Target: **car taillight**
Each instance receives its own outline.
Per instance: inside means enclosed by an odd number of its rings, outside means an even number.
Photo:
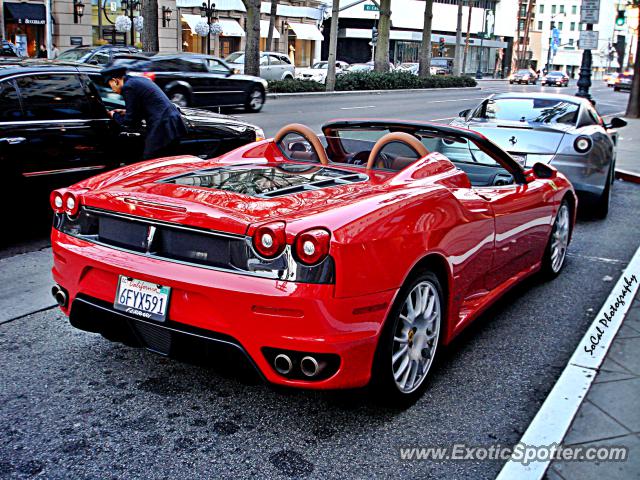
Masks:
[[[283,222],[275,222],[263,225],[262,225],[255,230],[253,237],[253,247],[260,256],[266,258],[273,258],[281,254],[286,246],[285,223]]]
[[[156,74],[153,72],[142,72],[142,76],[151,80],[155,82]]]
[[[329,232],[323,229],[313,229],[301,233],[297,236],[294,243],[295,247],[295,254],[297,259],[304,264],[309,265],[313,265],[322,261],[329,254],[330,236]]]
[[[592,143],[590,138],[585,136],[579,136],[574,142],[574,147],[577,152],[582,153],[586,153],[591,147]]]
[[[80,201],[79,196],[74,193],[70,191],[66,191],[63,196],[63,208],[66,213],[70,216],[74,216],[78,213],[80,205]]]
[[[53,190],[50,195],[50,202],[51,206],[55,213],[63,213],[64,209],[64,199],[63,199],[65,191],[63,190]]]

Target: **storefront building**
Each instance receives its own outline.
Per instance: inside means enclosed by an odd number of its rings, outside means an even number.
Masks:
[[[37,57],[40,45],[46,44],[45,30],[46,16],[46,8],[44,3],[12,2],[3,2],[3,8],[4,28],[3,37],[14,44],[22,56]]]
[[[303,4],[290,5],[285,3],[278,3],[273,33],[271,50],[289,55],[297,67],[309,66],[320,57],[323,36],[319,29],[325,9],[321,3],[316,1],[308,1]],[[217,0],[216,5],[217,12],[215,22],[220,24],[222,31],[220,35],[213,36],[210,43],[211,53],[224,58],[234,51],[244,50],[246,39],[246,10],[241,0]],[[178,0],[177,4],[180,20],[181,51],[206,53],[208,46],[206,38],[197,34],[196,27],[204,19],[201,15],[202,0]],[[260,37],[260,51],[266,50],[266,40],[268,36],[271,3],[263,2],[261,6]]]
[[[497,69],[501,73],[508,64],[515,27],[516,0],[477,0],[472,2],[469,44],[466,63],[463,69],[465,73],[471,74],[476,72],[479,64],[482,72],[491,76]],[[378,24],[379,13],[376,5],[368,1],[344,9],[340,13],[338,36],[338,59],[351,63],[369,62],[372,58],[374,48],[371,44],[372,28]],[[416,0],[393,0],[391,7],[390,61],[395,64],[418,61],[419,49],[422,37],[424,2]],[[433,57],[453,58],[456,40],[457,0],[435,0],[433,7],[433,17],[431,41]],[[463,12],[463,46],[468,23],[469,7],[465,5]],[[324,32],[327,37],[331,24],[330,19],[324,22]],[[341,0],[341,9],[353,4],[353,0]],[[328,55],[328,41],[323,47],[323,59]],[[444,50],[440,52],[439,45],[442,38],[444,42]],[[501,19],[499,23],[494,21],[495,17]]]

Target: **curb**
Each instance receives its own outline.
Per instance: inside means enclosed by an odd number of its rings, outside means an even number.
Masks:
[[[640,184],[640,173],[632,172],[627,170],[615,169],[615,178],[620,179],[624,181],[633,183]]]
[[[631,306],[632,301],[623,301],[635,297],[638,290],[638,278],[640,274],[640,248],[639,246],[582,338],[563,371],[540,408],[516,445],[536,448],[561,444],[588,392]],[[525,462],[513,457],[505,463],[495,480],[541,480],[554,458]]]
[[[268,93],[267,98],[272,99],[292,97],[317,96],[321,97],[326,96],[359,95],[389,94],[396,93],[414,93],[440,91],[457,91],[461,90],[466,91],[477,91],[481,90],[481,87],[477,86],[475,87],[460,87],[438,88],[410,89],[378,90],[341,91],[327,92],[308,92],[286,93]]]

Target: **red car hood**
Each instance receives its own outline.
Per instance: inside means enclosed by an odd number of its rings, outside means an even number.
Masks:
[[[250,225],[276,220],[291,222],[308,219],[329,210],[335,213],[337,209],[356,202],[365,202],[372,197],[381,193],[380,178],[368,178],[355,168],[350,171],[357,175],[362,175],[363,179],[342,185],[333,185],[269,197],[203,186],[174,183],[171,179],[189,172],[200,172],[223,167],[234,167],[266,169],[271,165],[263,162],[235,166],[189,158],[166,160],[162,163],[128,167],[80,185],[91,189],[82,195],[82,204],[93,208],[237,234],[246,234]]]

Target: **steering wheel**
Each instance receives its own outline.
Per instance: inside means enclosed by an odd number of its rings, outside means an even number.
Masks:
[[[427,149],[416,137],[404,132],[393,132],[384,135],[374,145],[369,155],[366,167],[368,169],[372,169],[377,158],[382,149],[388,144],[396,142],[402,143],[408,146],[418,154],[419,158],[422,158],[430,153]],[[380,165],[380,162],[378,162],[377,168],[384,168],[384,165]]]
[[[303,137],[311,146],[322,165],[329,165],[329,160],[325,150],[318,136],[308,127],[301,124],[294,123],[282,127],[276,134],[274,138],[276,144],[279,146],[281,141],[290,133],[294,133]],[[281,152],[282,148],[280,148]]]

